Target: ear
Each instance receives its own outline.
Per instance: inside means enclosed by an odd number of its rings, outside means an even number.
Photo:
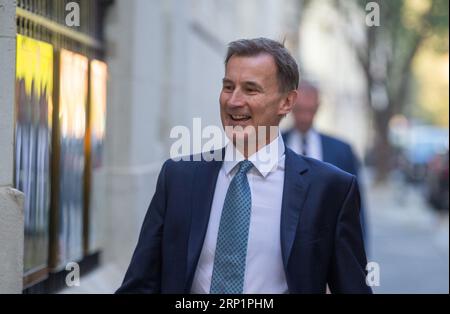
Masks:
[[[278,114],[281,115],[285,115],[289,113],[292,109],[296,101],[298,95],[298,91],[296,90],[292,90],[283,96],[282,101],[279,108]]]

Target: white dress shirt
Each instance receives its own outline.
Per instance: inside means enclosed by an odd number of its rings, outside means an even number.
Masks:
[[[309,157],[323,161],[322,160],[322,144],[321,140],[320,135],[315,129],[312,128],[304,135],[295,129],[289,137],[287,142],[287,146],[296,153],[301,155],[303,150],[302,143],[303,136],[307,137],[306,138],[307,144],[306,150],[308,158]]]
[[[255,165],[247,174],[249,184],[251,192],[251,212],[243,293],[287,293],[288,289],[286,281],[282,258],[280,236],[281,207],[284,181],[285,153],[284,143],[280,134],[276,139],[248,158]],[[237,164],[245,158],[230,141],[225,148],[225,159],[219,172],[212,204],[209,222],[200,257],[198,262],[191,289],[191,293],[209,293],[211,282],[217,238],[221,215],[226,195],[230,182],[238,170]]]

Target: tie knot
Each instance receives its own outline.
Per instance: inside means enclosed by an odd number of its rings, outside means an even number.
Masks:
[[[244,160],[239,163],[239,165],[240,167],[238,171],[238,174],[246,174],[253,166],[252,162],[248,160]]]

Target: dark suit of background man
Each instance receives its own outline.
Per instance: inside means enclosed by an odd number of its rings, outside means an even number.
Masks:
[[[300,84],[298,97],[292,111],[294,120],[294,127],[283,135],[286,145],[296,153],[323,161],[334,165],[345,171],[358,177],[359,163],[350,145],[345,142],[333,137],[320,133],[313,127],[314,119],[318,110],[320,100],[318,88],[311,83],[304,81]],[[360,218],[364,237],[367,244],[367,226],[364,211],[364,202],[361,196],[361,209]]]
[[[296,62],[281,44],[265,38],[247,40],[240,40],[230,43],[225,62],[225,70],[220,97],[220,111],[223,126],[241,126],[231,130],[225,129],[229,142],[222,150],[211,152],[216,157],[223,157],[224,161],[204,157],[201,161],[166,161],[162,167],[154,195],[143,223],[139,240],[119,293],[325,293],[327,282],[332,293],[372,293],[365,281],[366,258],[359,219],[360,198],[355,177],[328,164],[296,154],[286,147],[278,130],[274,133],[255,128],[261,126],[277,128],[281,119],[291,111],[297,97],[299,75]],[[255,138],[259,139],[257,146],[249,145]]]

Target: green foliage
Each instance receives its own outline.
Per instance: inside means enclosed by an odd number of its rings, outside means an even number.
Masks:
[[[432,44],[435,51],[448,52],[448,36],[449,16],[448,14],[449,0],[422,0],[418,1],[410,0],[379,0],[374,2],[379,3],[380,11],[380,27],[368,27],[369,39],[367,50],[370,59],[374,57],[370,55],[374,49],[381,46],[389,52],[389,59],[387,65],[387,71],[386,84],[390,98],[391,104],[397,108],[392,113],[399,112],[404,104],[406,95],[404,89],[410,74],[413,59],[423,42],[427,39],[427,44]],[[355,0],[361,7],[364,11],[369,0]]]

